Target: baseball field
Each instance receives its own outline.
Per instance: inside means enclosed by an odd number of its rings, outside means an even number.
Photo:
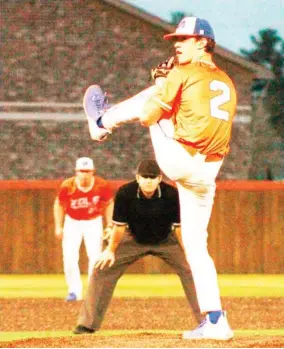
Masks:
[[[181,339],[182,331],[195,328],[195,323],[187,303],[178,276],[171,274],[153,274],[149,275],[131,274],[126,274],[120,280],[102,326],[101,330],[91,335],[76,336],[71,333],[75,325],[81,302],[65,302],[66,288],[63,275],[0,275],[0,347],[50,348],[71,347],[110,347],[117,348],[122,347],[139,348],[143,347],[152,348],[180,348],[184,347],[239,348],[284,348],[284,275],[219,275],[219,281],[223,306],[228,312],[228,317],[231,325],[235,332],[235,338],[229,342],[211,341],[187,341]],[[87,288],[87,279],[84,275],[84,287]]]

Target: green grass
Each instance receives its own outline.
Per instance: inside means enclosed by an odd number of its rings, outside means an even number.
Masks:
[[[56,298],[64,298],[66,295],[66,287],[63,275],[2,275],[0,277],[0,298],[45,298],[49,297]],[[184,297],[184,293],[178,276],[174,274],[125,274],[119,281],[114,294],[115,297]],[[284,297],[284,274],[270,275],[257,275],[253,274],[237,275],[219,275],[219,283],[221,292],[221,296],[240,297]],[[83,280],[85,291],[87,287],[87,276],[83,275]]]

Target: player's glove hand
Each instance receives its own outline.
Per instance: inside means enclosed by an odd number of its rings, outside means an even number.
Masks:
[[[159,63],[157,67],[152,69],[151,72],[151,76],[154,80],[161,77],[166,78],[170,71],[172,70],[176,63],[176,58],[174,55],[166,60],[160,63]]]

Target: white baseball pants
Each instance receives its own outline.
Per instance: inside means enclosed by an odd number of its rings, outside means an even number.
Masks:
[[[209,254],[207,246],[207,230],[212,210],[216,187],[215,181],[224,160],[213,162],[205,162],[205,156],[198,153],[193,157],[185,150],[181,144],[173,139],[173,125],[171,120],[163,120],[156,124],[150,126],[150,133],[157,162],[164,173],[171,179],[176,181],[179,194],[181,217],[181,221],[182,237],[187,260],[191,268],[197,294],[200,310],[203,312],[218,310],[222,310],[216,269],[213,261]],[[123,102],[116,105],[105,113],[103,117],[103,124],[107,127],[119,126],[121,123],[131,121],[135,119],[141,115],[146,101],[152,95],[155,90],[155,86],[152,86],[133,97]]]
[[[101,216],[91,220],[76,220],[67,215],[65,217],[63,236],[62,244],[63,250],[63,262],[65,278],[69,293],[73,292],[77,295],[77,299],[82,299],[83,293],[83,289],[79,266],[79,253],[82,242],[84,240],[86,251],[88,258],[88,278],[90,279],[94,265],[96,262],[102,250],[103,225]]]
[[[182,145],[174,140],[167,137],[158,124],[150,126],[150,132],[153,146],[157,161],[162,170],[168,177],[176,182],[179,193],[181,216],[181,222],[182,238],[185,249],[186,257],[191,268],[194,280],[199,304],[201,312],[205,312],[222,309],[221,305],[217,275],[214,263],[208,252],[207,243],[207,230],[212,210],[216,187],[215,180],[224,160],[213,162],[205,162],[205,156],[198,153],[193,157],[184,149]]]

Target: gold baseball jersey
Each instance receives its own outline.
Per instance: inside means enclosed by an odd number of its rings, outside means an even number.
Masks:
[[[174,138],[181,143],[192,147],[201,153],[207,155],[217,155],[222,157],[228,153],[232,127],[233,119],[235,115],[237,101],[235,88],[233,83],[226,73],[219,69],[214,63],[205,61],[199,61],[186,65],[181,65],[173,68],[162,86],[151,99],[163,109],[170,113],[175,126],[175,133]]]

